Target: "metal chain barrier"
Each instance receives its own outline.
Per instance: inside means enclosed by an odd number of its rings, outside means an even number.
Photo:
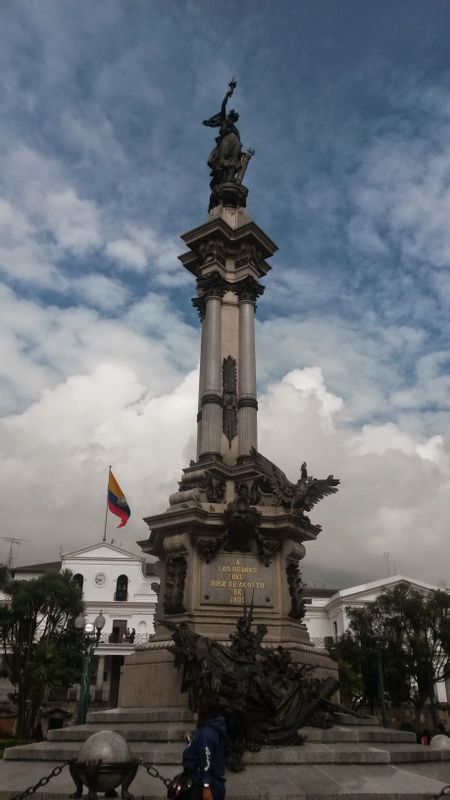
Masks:
[[[67,761],[56,767],[46,776],[40,779],[36,784],[29,787],[21,792],[10,797],[9,800],[23,800],[27,797],[33,794],[41,788],[45,786],[49,783],[51,779],[61,774],[64,768],[69,765],[69,761]]]
[[[140,761],[140,766],[144,767],[149,775],[160,780],[164,783],[165,787],[168,788],[172,783],[172,779],[164,778],[160,773],[158,769],[153,765]]]
[[[47,775],[43,777],[35,784],[29,787],[21,792],[11,796],[8,800],[23,800],[32,795],[40,789],[45,786],[55,777],[61,774],[64,769],[71,762],[67,761],[57,766]],[[171,784],[173,779],[164,778],[159,771],[154,765],[139,761],[139,766],[142,766],[150,776],[161,780],[167,789]]]

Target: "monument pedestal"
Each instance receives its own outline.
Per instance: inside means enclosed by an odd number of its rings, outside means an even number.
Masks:
[[[180,677],[172,667],[170,626],[186,624],[192,632],[229,645],[229,637],[245,608],[252,607],[253,624],[265,627],[264,647],[287,647],[295,661],[316,667],[316,677],[337,677],[337,666],[325,651],[313,647],[303,621],[303,588],[299,564],[305,553],[304,543],[316,539],[321,527],[312,524],[306,513],[325,495],[335,492],[338,481],[331,476],[322,481],[308,476],[304,463],[298,483],[292,484],[281,470],[257,451],[257,399],[254,319],[257,299],[265,290],[259,281],[271,268],[267,261],[277,248],[242,208],[218,204],[211,210],[207,222],[182,236],[189,250],[180,257],[183,266],[197,278],[197,296],[192,301],[199,314],[202,327],[197,425],[197,458],[183,472],[178,491],[171,495],[166,512],[146,518],[151,538],[139,543],[143,551],[159,558],[160,596],[156,614],[156,632],[146,647],[125,660],[118,703],[123,707],[162,705],[184,707],[187,701],[180,693]]]
[[[156,618],[156,632],[147,645],[139,647],[134,655],[127,657],[122,674],[119,698],[120,707],[151,706],[187,707],[187,696],[181,693],[181,676],[174,668],[170,625],[183,623],[196,633],[226,644],[245,608],[252,607],[254,624],[267,627],[263,646],[276,648],[281,645],[290,651],[294,661],[316,668],[315,675],[320,678],[337,677],[337,667],[325,650],[314,647],[304,624],[303,587],[298,566],[305,553],[304,541],[315,539],[318,531],[305,516],[283,505],[283,493],[289,486],[284,474],[254,450],[247,458],[230,467],[216,460],[192,465],[184,471],[179,490],[171,496],[169,508],[163,513],[147,519],[151,532],[150,540],[139,543],[143,550],[160,557],[160,596]]]

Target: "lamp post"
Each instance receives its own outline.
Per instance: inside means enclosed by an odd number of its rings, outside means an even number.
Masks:
[[[383,639],[373,633],[372,640],[375,646],[377,662],[379,697],[384,728],[389,726],[385,701],[384,675],[383,668],[382,645]]]
[[[435,695],[434,690],[434,680],[433,659],[430,647],[426,628],[425,627],[418,632],[418,639],[420,644],[419,657],[424,666],[424,682],[430,705],[430,709],[433,733],[436,733],[438,721],[437,719]]]
[[[94,623],[86,622],[83,613],[80,613],[74,622],[76,630],[80,632],[83,650],[82,671],[80,683],[80,692],[77,717],[77,724],[85,724],[89,701],[89,688],[90,666],[91,660],[95,650],[99,643],[101,633],[106,621],[101,610]]]

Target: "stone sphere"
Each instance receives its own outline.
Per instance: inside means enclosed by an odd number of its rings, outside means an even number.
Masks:
[[[81,747],[75,765],[75,770],[84,784],[88,786],[88,772],[86,768],[86,762],[101,761],[96,770],[95,790],[103,792],[109,792],[116,788],[122,783],[129,771],[130,764],[135,761],[126,741],[119,733],[109,730],[104,730],[95,733],[88,738]]]
[[[450,750],[450,737],[444,734],[439,734],[432,737],[430,743],[430,747],[439,750]]]

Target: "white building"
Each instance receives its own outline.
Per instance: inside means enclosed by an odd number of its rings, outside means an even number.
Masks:
[[[154,616],[157,600],[158,580],[153,573],[151,564],[146,563],[144,558],[104,541],[62,555],[61,561],[18,567],[14,570],[14,577],[19,580],[35,578],[47,571],[68,569],[73,573],[73,578],[80,586],[85,607],[86,622],[93,622],[101,611],[106,620],[99,644],[95,651],[94,672],[91,688],[91,698],[104,701],[113,706],[117,703],[121,667],[125,656],[132,653],[136,644],[144,643],[154,631]],[[75,697],[75,686],[71,692]]]
[[[439,587],[400,575],[396,575],[341,590],[322,589],[305,587],[305,597],[306,611],[304,621],[307,626],[312,642],[320,647],[326,647],[345,633],[349,625],[348,608],[362,607],[376,600],[383,591],[403,583],[420,592],[425,593],[438,590]],[[446,703],[450,701],[450,681],[442,682],[436,684],[437,701]]]
[[[158,580],[153,573],[151,564],[136,555],[105,541],[67,553],[60,561],[15,568],[14,575],[16,579],[31,579],[50,569],[70,569],[74,577],[80,584],[85,605],[86,621],[92,622],[101,610],[106,620],[100,643],[95,652],[96,658],[94,676],[91,687],[91,696],[115,706],[117,698],[121,667],[125,656],[133,652],[135,644],[144,643],[154,631],[154,616],[157,599]],[[313,644],[326,648],[349,628],[348,608],[361,607],[375,600],[384,591],[404,582],[418,591],[426,593],[440,588],[430,584],[400,575],[396,575],[341,590],[310,587],[306,586],[304,596],[306,609],[304,621],[307,627]],[[450,702],[450,687],[441,683],[436,685],[437,699],[441,702]],[[135,633],[132,643],[127,636],[127,631]]]

